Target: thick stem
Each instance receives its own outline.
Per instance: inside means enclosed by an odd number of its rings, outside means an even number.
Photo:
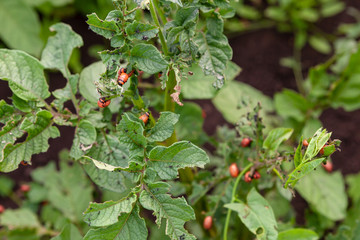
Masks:
[[[166,42],[160,26],[160,23],[157,16],[154,5],[154,0],[150,0],[150,11],[152,18],[157,26],[159,30],[159,37],[161,42],[163,53],[166,55],[168,55],[168,50]]]
[[[250,163],[244,168],[238,176],[235,182],[232,192],[232,196],[230,204],[234,202],[236,198],[235,196],[238,185],[242,177],[245,173],[246,172],[253,166],[253,163]],[[226,220],[224,228],[223,239],[226,240],[227,240],[227,234],[230,220],[231,212],[232,212],[231,209],[228,209],[227,216],[226,215]]]
[[[158,13],[160,18],[161,18],[162,23],[164,26],[167,22],[165,15],[163,13],[160,8],[157,0],[154,0],[152,1],[155,8],[156,8],[157,12]]]
[[[168,111],[173,112],[175,111],[175,103],[170,95],[175,91],[174,88],[176,85],[175,74],[174,70],[170,70],[169,73],[168,79],[166,83],[165,95],[164,106],[164,111]],[[175,130],[172,135],[169,139],[166,140],[166,145],[169,146],[177,141]]]

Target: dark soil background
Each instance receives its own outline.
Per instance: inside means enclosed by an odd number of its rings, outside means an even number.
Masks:
[[[233,61],[241,67],[242,71],[237,80],[247,83],[271,97],[284,88],[296,89],[294,76],[291,69],[279,66],[280,58],[292,56],[293,35],[280,33],[273,29],[264,29],[249,33],[245,33],[230,39],[230,43],[233,49]],[[360,166],[360,148],[358,148],[360,141],[360,119],[360,110],[352,112],[346,112],[342,109],[329,109],[324,112],[320,118],[325,128],[334,133],[333,138],[342,139],[341,151],[334,154],[332,158],[335,170],[340,170],[344,175],[360,172]],[[21,166],[15,171],[8,174],[0,173],[11,177],[16,180],[18,186],[22,183],[30,181],[30,174],[32,170],[40,166],[46,165],[48,161],[58,160],[58,154],[60,150],[71,147],[74,129],[69,127],[59,127],[61,137],[49,140],[50,147],[47,153],[34,155],[32,159],[32,166]],[[95,44],[107,44],[103,38],[89,30],[84,15],[63,20],[72,26],[73,30],[82,36],[85,44],[81,49],[81,61],[84,67],[98,60],[89,56],[88,51],[89,47]],[[197,101],[207,114],[204,125],[204,130],[210,135],[214,134],[217,126],[227,124],[222,116],[207,99]],[[307,46],[302,51],[303,74],[306,78],[309,68],[325,61],[330,57],[319,53]],[[321,21],[318,26],[326,32],[333,33],[340,23],[351,22],[355,20],[344,12],[333,17]],[[298,195],[292,203],[297,212],[297,223],[304,223],[304,211],[308,204]],[[59,73],[49,73],[50,85],[50,90],[54,90],[65,86],[65,80]],[[0,98],[10,102],[11,93],[5,81],[0,81]],[[360,10],[360,1],[346,0],[346,4]],[[6,207],[17,207],[9,200],[0,198],[0,203]]]

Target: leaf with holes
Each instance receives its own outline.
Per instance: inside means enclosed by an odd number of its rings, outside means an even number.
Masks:
[[[136,194],[132,193],[126,197],[116,201],[109,201],[102,203],[98,203],[92,202],[84,213],[84,220],[89,226],[96,227],[101,227],[111,225],[117,222],[119,217],[123,213],[130,213],[137,199]]]
[[[114,136],[102,132],[98,134],[96,141],[97,145],[95,143],[85,157],[87,159],[91,158],[92,162],[87,162],[84,166],[85,170],[89,176],[98,186],[103,187],[111,191],[126,194],[130,191],[128,190],[135,186],[134,179],[137,179],[138,175],[137,173],[131,173],[122,171],[118,172],[113,172],[117,168],[125,168],[129,166],[129,152],[126,146],[120,143],[120,141]],[[109,170],[102,168],[97,167],[94,163],[94,161],[97,161],[99,165],[104,164],[115,166]]]
[[[45,68],[52,69],[59,69],[65,78],[69,78],[71,74],[67,66],[69,62],[71,54],[74,48],[78,48],[82,46],[83,42],[81,36],[74,32],[70,26],[66,24],[62,23],[58,23],[51,26],[50,29],[52,32],[57,31],[56,35],[49,37],[47,44],[45,48],[42,53],[41,62]]]
[[[311,139],[307,148],[304,154],[302,163],[303,162],[306,162],[310,160],[316,156],[329,139],[331,135],[331,131],[330,133],[325,130],[327,129],[323,129],[321,128],[317,130],[314,135]]]
[[[121,143],[128,148],[129,152],[129,159],[141,164],[143,163],[144,153],[147,143],[145,136],[143,134],[144,129],[139,119],[138,119],[133,115],[129,113],[125,113],[122,118],[121,122],[117,126],[117,130],[120,134],[119,139]]]
[[[97,134],[94,126],[87,120],[82,119],[79,123],[75,130],[75,136],[73,142],[73,144],[70,151],[70,156],[77,160],[81,158],[88,150],[90,145],[94,143],[96,139],[96,134]]]
[[[226,69],[226,65],[228,61],[232,59],[232,50],[225,35],[219,34],[215,36],[208,34],[200,33],[195,40],[196,44],[199,46],[199,50],[201,57],[199,63],[200,66],[203,70],[206,75],[223,75],[224,70]]]
[[[293,170],[289,175],[284,187],[286,188],[289,186],[294,187],[297,182],[306,175],[310,173],[317,167],[326,159],[324,158],[318,158],[311,161],[305,162],[304,161]]]
[[[94,228],[89,230],[85,236],[83,240],[96,240],[100,239],[105,240],[147,240],[148,232],[145,223],[144,219],[139,216],[139,208],[136,204],[129,213],[123,214],[118,218],[118,222],[112,225],[106,227],[100,228]]]
[[[112,21],[103,20],[99,19],[95,12],[91,14],[87,15],[88,19],[87,22],[91,30],[100,35],[108,39],[111,39],[119,30],[118,25],[117,27],[116,22],[111,20]]]
[[[148,40],[152,38],[156,37],[156,36],[158,32],[158,28],[155,26],[149,24],[145,24],[137,21],[135,20],[125,28],[126,33],[128,38],[132,40],[138,39],[139,40]]]
[[[159,227],[163,218],[166,220],[166,234],[173,240],[177,240],[182,239],[186,240],[195,239],[195,237],[187,232],[184,228],[185,222],[195,219],[195,215],[193,209],[188,205],[186,201],[183,197],[174,199],[170,197],[167,193],[169,190],[170,185],[164,182],[149,183],[148,186],[145,190],[141,192],[140,197],[140,202],[143,207],[154,212],[153,214],[156,216],[156,222]]]
[[[234,203],[226,204],[225,207],[237,212],[240,219],[249,230],[256,235],[257,239],[262,240],[277,240],[278,235],[277,228],[277,223],[272,209],[270,205],[265,198],[263,198],[253,187],[247,196],[247,203]]]
[[[48,90],[49,87],[45,78],[42,64],[35,58],[22,51],[5,49],[0,49],[0,79],[7,80],[9,81],[9,86],[14,93],[19,97],[24,100],[29,101],[35,101],[40,99],[45,99],[50,96],[50,92]]]
[[[186,141],[179,141],[168,147],[158,146],[154,148],[150,151],[149,156],[148,166],[156,171],[160,178],[168,180],[177,178],[178,173],[178,169],[189,167],[198,167],[203,168],[206,163],[210,161],[205,151],[196,146],[190,142]]]
[[[9,172],[14,170],[17,168],[21,161],[30,161],[32,155],[38,153],[47,151],[49,147],[48,142],[49,138],[55,138],[60,135],[59,130],[54,126],[52,126],[53,123],[51,119],[53,117],[51,113],[45,110],[37,112],[35,120],[30,118],[25,118],[21,124],[20,129],[27,132],[27,138],[22,142],[18,143],[14,145],[10,143],[6,145],[3,151],[3,157],[0,163],[0,171],[5,172]]]

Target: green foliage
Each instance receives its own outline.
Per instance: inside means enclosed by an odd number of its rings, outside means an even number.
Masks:
[[[40,28],[41,28],[39,20],[34,9],[33,9],[22,1],[20,0],[0,0],[0,21],[5,24],[1,24],[0,31],[0,37],[9,47],[14,48],[25,51],[33,55],[38,56],[40,55],[40,52],[43,46],[43,43],[40,38]]]
[[[355,25],[342,31],[348,35],[331,45],[327,35],[312,31],[318,19],[339,13],[345,5],[335,0],[321,1],[268,1],[266,7],[248,6],[245,1],[185,1],[175,0],[125,1],[113,0],[114,11],[102,0],[84,2],[80,0],[26,1],[20,11],[19,1],[0,0],[4,25],[0,29],[0,36],[6,45],[23,50],[0,49],[0,79],[7,81],[13,93],[9,103],[0,99],[0,172],[11,172],[32,162],[32,155],[48,151],[49,139],[58,137],[60,133],[56,125],[73,128],[74,135],[70,151],[63,153],[58,166],[52,161],[31,171],[30,191],[24,192],[14,190],[14,183],[6,177],[0,177],[0,194],[20,206],[17,210],[6,209],[1,215],[0,236],[9,239],[194,239],[251,239],[319,239],[327,228],[334,226],[334,221],[345,220],[335,235],[328,235],[328,239],[351,239],[359,235],[359,213],[358,176],[349,176],[346,180],[353,205],[346,211],[348,204],[343,178],[340,173],[329,174],[315,169],[322,163],[330,162],[330,155],[339,149],[340,140],[332,140],[328,131],[322,128],[318,119],[322,111],[330,107],[353,110],[358,108],[359,53],[357,42],[349,36],[357,36]],[[294,69],[299,91],[285,90],[276,94],[274,100],[248,85],[234,80],[242,69],[231,61],[233,53],[223,29],[228,29],[235,13],[242,18],[277,26],[279,30],[292,31],[294,35],[294,57],[281,61]],[[82,65],[74,61],[84,40],[67,25],[50,21],[51,11],[63,11],[76,6],[84,12],[96,5],[101,12],[88,14],[87,24],[92,31],[109,41],[109,49],[99,51],[99,61],[88,66],[78,74],[71,71]],[[326,54],[335,49],[335,55],[327,62],[311,69],[306,80],[301,80],[300,50],[307,42],[318,51]],[[212,113],[201,99],[209,99],[229,123],[236,124],[235,128],[222,127],[214,130],[215,135],[209,136],[202,130],[204,122],[213,122]],[[294,212],[290,203],[295,190],[309,203],[310,209],[307,213],[307,226],[313,230],[301,228],[295,224]],[[21,50],[39,57],[42,43],[39,37],[39,23],[31,6],[36,8],[54,34],[50,36],[39,60]],[[47,71],[61,71],[66,81],[65,87],[50,91]],[[205,216],[212,216],[212,227],[201,226]],[[199,99],[198,105],[182,99]],[[241,169],[234,172],[227,169],[231,165]],[[9,30],[19,30],[15,35],[9,36]],[[111,103],[107,108],[102,103]],[[151,81],[146,80],[155,73]]]
[[[319,169],[297,183],[296,188],[300,195],[310,203],[310,205],[315,211],[328,218],[335,221],[340,220],[344,218],[346,214],[347,202],[347,198],[344,187],[344,181],[341,174],[338,172],[330,175]],[[330,208],[333,211],[329,211]]]

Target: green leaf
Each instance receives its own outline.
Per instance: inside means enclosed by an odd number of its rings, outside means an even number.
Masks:
[[[105,65],[100,61],[92,64],[83,69],[83,70],[80,75],[79,86],[79,90],[81,94],[85,99],[94,104],[96,104],[97,103],[100,96],[96,89],[97,89],[95,84],[94,83],[96,80],[97,82],[100,77],[100,76],[106,69]]]
[[[239,15],[240,16],[247,19],[252,20],[257,20],[262,17],[258,10],[254,7],[246,5],[242,5],[240,8],[239,6],[237,10],[236,8],[236,11]]]
[[[119,217],[123,213],[131,213],[134,204],[137,200],[137,196],[132,193],[130,195],[117,201],[109,201],[102,203],[90,203],[89,207],[84,213],[84,220],[89,226],[96,227],[101,227],[111,225],[117,222]]]
[[[280,7],[271,6],[267,8],[266,8],[265,12],[265,16],[276,21],[280,21],[280,22],[288,20],[287,19],[287,15],[285,11]]]
[[[68,239],[75,240],[81,240],[82,238],[82,237],[77,227],[74,225],[70,223],[66,224],[59,235],[53,238],[50,239],[53,240],[70,240]]]
[[[300,140],[300,141],[295,153],[294,158],[294,162],[295,168],[299,166],[301,163],[303,158],[302,154],[303,138],[302,136]]]
[[[360,200],[360,174],[351,174],[346,176],[346,183],[347,183],[349,187],[348,188],[348,193],[351,198],[353,202],[356,202]]]
[[[205,164],[210,161],[206,153],[201,149],[190,142],[184,141],[179,141],[168,147],[158,146],[152,149],[149,154],[149,159],[148,166],[156,171],[160,178],[168,180],[176,178],[178,174],[178,169],[189,167],[198,167],[203,168]]]
[[[44,167],[38,168],[31,173],[31,176],[34,181],[41,184],[46,190],[46,199],[50,205],[54,207],[62,213],[61,215],[69,219],[73,222],[81,222],[83,218],[83,212],[92,200],[92,196],[93,188],[90,181],[84,172],[79,163],[71,161],[72,165],[71,167],[65,159],[60,162],[60,169],[58,172],[54,162],[51,162]]]
[[[22,51],[5,49],[0,49],[0,79],[7,80],[9,81],[9,86],[16,95],[24,100],[29,101],[35,101],[41,98],[45,99],[50,96],[50,92],[48,90],[48,85],[44,76],[43,67],[39,61],[33,57]]]
[[[125,39],[123,35],[121,34],[117,35],[115,35],[115,36],[111,38],[110,43],[111,46],[115,48],[119,48],[123,47],[125,43]]]
[[[293,118],[299,122],[301,122],[305,120],[307,110],[311,108],[312,104],[310,103],[301,95],[292,90],[285,89],[280,93],[275,94],[274,101],[276,110],[278,114],[285,118]]]
[[[313,231],[308,229],[296,228],[295,229],[291,229],[284,231],[280,232],[278,236],[278,240],[288,240],[292,239],[301,240],[315,240],[319,239],[319,236]]]
[[[199,63],[200,67],[204,70],[205,75],[215,75],[218,80],[223,74],[226,68],[227,63],[232,57],[232,50],[225,35],[221,34],[221,35],[214,36],[210,34],[206,34],[200,33],[195,40],[196,44],[199,46],[199,50],[201,57]]]
[[[60,134],[58,130],[55,126],[52,126],[53,122],[51,120],[52,116],[50,112],[43,110],[44,111],[39,111],[36,115],[35,121],[31,121],[28,117],[23,121],[20,128],[28,133],[27,138],[22,142],[18,143],[14,145],[10,143],[6,145],[3,151],[3,157],[0,163],[0,171],[7,172],[13,171],[17,168],[21,161],[30,161],[32,155],[37,153],[44,152],[49,148],[48,141],[49,138],[57,138]]]
[[[59,69],[65,78],[69,78],[71,74],[67,66],[69,62],[71,54],[74,48],[80,48],[83,44],[81,36],[74,32],[70,26],[66,24],[62,23],[58,23],[51,26],[50,29],[53,33],[55,31],[57,32],[55,36],[50,36],[46,46],[42,53],[41,62],[45,68],[52,69]]]
[[[16,228],[40,228],[40,224],[38,219],[36,215],[30,210],[26,208],[19,208],[19,209],[12,210],[14,209],[8,209],[1,215],[1,219],[0,223],[2,226],[6,226],[11,229]]]
[[[115,136],[102,132],[97,138],[96,142],[97,144],[91,148],[90,152],[87,155],[101,162],[116,166],[123,168],[127,168],[129,165],[129,151],[126,146],[118,140]]]
[[[306,175],[310,173],[317,167],[326,159],[324,158],[318,158],[311,161],[307,161],[307,162],[302,161],[301,164],[296,167],[288,176],[288,178],[285,184],[285,188],[287,188],[289,186],[294,187],[297,182]]]
[[[196,218],[193,209],[188,205],[186,201],[183,197],[174,199],[170,197],[167,193],[169,190],[169,185],[164,182],[158,182],[156,183],[150,183],[146,189],[146,190],[141,192],[140,197],[140,202],[143,207],[154,212],[153,214],[156,216],[156,222],[159,227],[163,218],[166,220],[166,234],[173,240],[177,240],[182,239],[186,240],[191,239],[195,239],[195,237],[187,232],[184,228],[185,222]]]
[[[229,122],[234,124],[238,122],[241,117],[246,116],[246,114],[257,106],[258,102],[260,102],[262,107],[260,114],[263,118],[265,127],[266,126],[271,124],[271,118],[268,113],[273,112],[274,110],[273,104],[270,98],[266,96],[256,89],[246,84],[235,81],[227,82],[224,87],[223,87],[212,101],[215,106],[223,115],[225,119]],[[239,108],[239,104],[243,102],[244,101],[248,102],[248,107]]]
[[[148,236],[148,233],[144,219],[139,216],[139,208],[136,204],[132,209],[130,213],[121,215],[118,222],[114,224],[107,227],[103,228],[90,229],[85,236],[83,240],[100,240],[98,239],[107,240],[146,240]]]
[[[333,16],[339,13],[345,9],[346,5],[344,2],[329,1],[328,3],[323,4],[320,11],[322,16],[326,18],[327,17]]]
[[[315,22],[319,19],[319,15],[317,10],[310,8],[303,8],[298,12],[299,18],[309,22]]]
[[[307,148],[305,152],[303,162],[306,162],[313,158],[318,154],[321,149],[326,143],[329,139],[331,135],[331,133],[329,133],[324,129],[320,128],[320,130],[319,128],[311,139]]]
[[[151,142],[158,141],[163,141],[170,137],[174,131],[174,125],[178,122],[179,118],[179,115],[171,112],[161,112],[160,118],[158,120],[155,125],[151,130],[148,137],[147,136],[147,140]]]
[[[73,142],[73,144],[71,148],[70,155],[72,157],[76,160],[80,159],[87,151],[86,149],[92,144],[96,141],[96,135],[97,135],[95,127],[87,120],[82,119],[79,123],[75,130],[75,136]]]
[[[111,164],[113,166],[125,168],[129,166],[129,151],[116,137],[109,134],[101,133],[103,134],[98,134],[97,138],[96,143],[86,155],[89,156],[93,159],[95,159],[101,163]],[[85,170],[92,180],[96,184],[101,187],[105,188],[111,191],[121,193],[127,195],[129,191],[134,185],[133,178],[136,178],[137,174],[125,172],[124,171],[118,172],[113,172],[97,168],[93,163],[90,162],[84,165]]]
[[[2,150],[8,144],[14,144],[14,143],[18,137],[19,138],[23,135],[23,131],[21,131],[20,126],[19,126],[22,119],[20,116],[14,116],[14,118],[9,119],[1,129],[0,134],[0,149]],[[3,153],[4,152],[0,151],[0,162],[2,161],[3,157]]]
[[[179,9],[176,13],[176,15],[174,21],[175,26],[181,26],[186,29],[188,29],[196,24],[196,20],[198,16],[199,12],[198,8],[196,7],[191,6],[189,7],[184,7]]]
[[[203,112],[200,106],[195,103],[191,102],[184,102],[183,106],[175,106],[175,112],[180,115],[179,120],[175,127],[176,135],[178,139],[182,140],[186,140],[190,141],[199,146],[203,144],[206,138],[206,134],[203,130],[203,125],[204,121]]]
[[[262,240],[277,240],[278,235],[277,228],[277,223],[272,209],[269,203],[253,188],[252,188],[247,196],[247,203],[232,203],[224,205],[225,207],[237,212],[240,219],[250,231],[256,235],[257,239]]]
[[[15,184],[13,180],[11,178],[4,176],[0,176],[0,196],[5,197],[5,196],[9,196],[12,192],[12,190]]]
[[[193,64],[188,70],[194,74],[190,75],[186,78],[181,80],[181,92],[184,98],[189,99],[209,99],[214,97],[218,91],[213,85],[213,82],[217,79],[211,75],[205,75],[201,69],[197,64]],[[234,63],[229,61],[226,68],[225,73],[225,80],[229,81],[234,79],[241,72],[241,68]]]
[[[57,106],[61,108],[62,109],[65,102],[73,98],[71,97],[74,96],[75,96],[77,92],[77,88],[79,80],[79,75],[77,74],[75,75],[70,75],[68,79],[68,82],[64,88],[60,89],[58,89],[53,92],[52,93],[55,98],[57,98]]]
[[[127,36],[130,40],[136,40],[134,39],[143,40],[147,40],[156,37],[156,36],[158,32],[158,28],[155,26],[148,24],[144,24],[135,20],[126,27],[125,29]]]
[[[7,46],[17,49],[25,51],[33,55],[38,56],[40,55],[40,52],[43,46],[43,42],[40,38],[41,25],[35,10],[25,4],[20,0],[0,0],[0,22],[2,23],[0,26],[0,36]]]
[[[11,118],[14,111],[14,107],[10,105],[9,105],[4,101],[6,100],[1,99],[0,102],[0,122],[3,123],[9,120],[10,116]]]
[[[347,197],[345,191],[345,186],[343,178],[340,172],[338,172],[331,174],[326,173],[323,169],[319,169],[309,175],[305,178],[298,182],[296,189],[300,194],[310,205],[312,209],[326,217],[334,221],[337,221],[345,218],[346,214],[347,202]]]
[[[174,3],[180,6],[181,7],[183,7],[181,0],[167,0]]]
[[[342,107],[347,111],[353,111],[360,108],[360,102],[356,100],[359,99],[360,95],[359,91],[360,87],[360,74],[358,73],[353,73],[349,78],[345,80],[340,82],[340,83],[337,87],[334,92],[333,97],[331,104],[333,107],[337,108]]]
[[[152,74],[159,72],[167,68],[167,67],[169,63],[165,60],[161,54],[155,46],[149,44],[145,44],[141,43],[134,46],[131,50],[131,52],[130,61],[137,64],[137,67],[141,70],[147,73]]]
[[[263,147],[264,149],[268,149],[270,151],[276,151],[277,149],[283,141],[285,141],[289,139],[293,132],[293,129],[289,128],[277,128],[271,130],[266,138],[263,143]]]
[[[20,110],[20,111],[25,112],[27,113],[32,111],[36,104],[36,102],[29,101],[29,102],[24,100],[20,98],[15,94],[13,94],[12,98],[12,102],[13,106]]]
[[[120,31],[115,21],[111,20],[112,21],[103,20],[99,19],[95,12],[91,14],[87,15],[88,19],[87,22],[91,30],[100,35],[108,39],[111,39],[116,33]]]
[[[330,43],[324,38],[319,36],[311,35],[309,38],[309,44],[317,51],[324,54],[328,54],[330,53],[332,49]]]
[[[145,136],[143,134],[144,129],[140,121],[142,120],[136,121],[133,115],[128,113],[124,113],[122,119],[117,126],[117,130],[120,134],[119,139],[122,144],[128,148],[129,152],[129,158],[136,161],[136,162],[142,164],[144,157],[144,151],[146,147],[147,143]]]

